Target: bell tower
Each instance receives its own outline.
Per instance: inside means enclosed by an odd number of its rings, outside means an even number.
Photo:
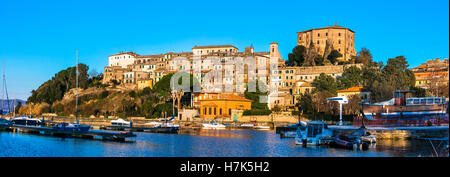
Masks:
[[[278,43],[274,42],[270,43],[270,55],[271,59],[273,57],[281,58],[280,54],[278,50]]]

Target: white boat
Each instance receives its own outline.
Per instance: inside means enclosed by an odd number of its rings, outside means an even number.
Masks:
[[[35,126],[39,126],[41,125],[41,121],[40,119],[24,117],[15,117],[17,118],[13,118],[11,121],[12,124],[20,125]]]
[[[161,122],[156,122],[155,121],[151,122],[145,123],[145,125],[152,125],[153,127],[158,126],[162,124]]]
[[[300,127],[297,130],[297,134],[295,138],[295,142],[297,145],[301,145],[305,146],[309,145],[313,145],[315,146],[323,144],[325,140],[332,139],[333,134],[331,130],[329,130],[326,123],[321,121],[309,121],[303,131]]]
[[[263,130],[270,130],[270,126],[264,126],[260,125],[258,126],[254,126],[254,129]]]
[[[218,123],[216,123],[212,122],[208,124],[202,124],[204,129],[225,129],[226,126],[222,124]]]
[[[254,127],[254,124],[241,124],[240,127]]]
[[[110,123],[113,125],[111,126],[124,127],[131,127],[131,122],[126,121],[120,118],[119,119],[110,121]]]
[[[161,124],[153,126],[156,128],[169,128],[180,127],[180,125],[179,124],[167,123],[163,123]]]

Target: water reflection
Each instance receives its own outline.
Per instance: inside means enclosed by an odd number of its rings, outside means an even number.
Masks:
[[[179,134],[165,134],[137,133],[136,142],[132,143],[124,143],[66,138],[64,139],[60,138],[26,134],[6,132],[0,132],[0,157],[17,157],[21,156],[30,157],[64,157],[68,156],[81,157],[192,157],[293,157],[383,157],[398,156],[402,157],[431,156],[433,152],[429,143],[425,141],[400,139],[398,140],[379,140],[376,145],[372,145],[367,151],[341,149],[325,147],[304,147],[295,145],[294,139],[280,139],[278,134],[273,131],[233,130],[196,130],[194,131],[182,132]]]

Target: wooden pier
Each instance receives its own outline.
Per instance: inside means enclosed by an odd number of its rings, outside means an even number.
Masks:
[[[95,130],[83,131],[58,130],[48,127],[36,126],[14,125],[0,125],[0,130],[10,131],[15,132],[20,132],[38,134],[42,135],[72,138],[96,139],[114,141],[126,141],[130,138],[136,137],[136,135],[131,132],[111,132]]]

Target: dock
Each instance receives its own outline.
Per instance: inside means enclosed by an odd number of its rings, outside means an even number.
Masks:
[[[129,127],[111,126],[103,126],[99,128],[104,130],[121,131],[126,131],[139,132],[158,133],[164,133],[173,134],[177,134],[179,130],[179,127]]]
[[[10,125],[0,124],[0,130],[5,131],[20,132],[38,134],[46,136],[50,136],[70,138],[96,139],[106,140],[111,141],[126,141],[130,138],[136,137],[135,133],[129,132],[112,132],[96,130],[91,130],[83,132],[84,131],[71,131],[57,130],[50,127],[35,126],[15,125]]]

